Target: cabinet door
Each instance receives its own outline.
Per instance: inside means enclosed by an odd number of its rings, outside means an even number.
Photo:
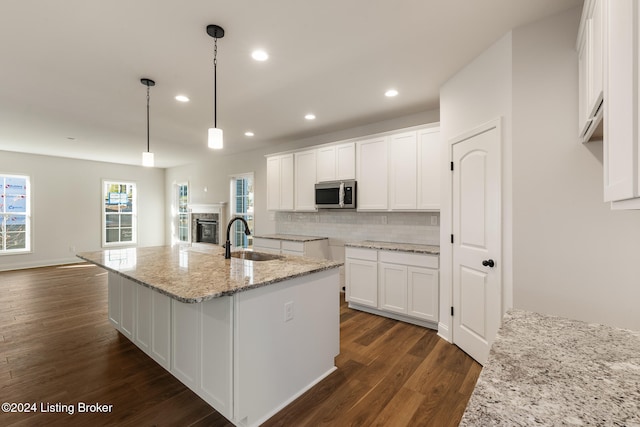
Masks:
[[[199,385],[201,348],[200,349],[201,321],[201,311],[202,304],[193,304],[183,303],[175,299],[171,301],[172,305],[172,335],[173,339],[171,356],[172,360],[171,373],[188,387],[196,391]]]
[[[590,85],[588,102],[590,118],[597,115],[602,103],[603,97],[603,83],[604,77],[603,73],[604,65],[604,25],[603,0],[593,0],[593,9],[591,18],[589,46],[591,54],[590,59],[590,76],[589,83]]]
[[[171,298],[156,291],[152,291],[151,296],[152,313],[151,334],[151,350],[150,354],[153,359],[166,369],[170,370],[171,338]]]
[[[335,148],[336,152],[335,157],[336,166],[335,167],[335,180],[356,179],[355,166],[355,146],[354,142],[337,145]]]
[[[122,278],[122,307],[121,332],[132,341],[134,341],[135,316],[136,306],[136,289],[139,285],[126,278]]]
[[[638,119],[637,101],[638,93],[630,89],[636,87],[637,79],[636,69],[638,57],[636,50],[635,32],[637,7],[633,0],[614,0],[606,2],[607,21],[616,25],[606,25],[607,37],[607,74],[605,86],[606,94],[604,126],[605,133],[603,143],[604,201],[616,201],[637,197],[638,159],[638,134],[636,126]]]
[[[418,131],[418,149],[417,206],[418,210],[440,210],[441,183],[440,179],[443,161],[442,156],[442,143],[439,128],[431,128]]]
[[[387,210],[388,206],[388,166],[387,139],[383,137],[360,141],[356,145],[357,154],[356,158],[357,166],[356,170],[358,183],[357,196],[357,206],[358,210]]]
[[[267,158],[267,210],[279,210],[280,208],[280,158],[276,156]]]
[[[372,261],[347,258],[345,261],[345,281],[348,301],[359,304],[372,307],[377,307],[378,303],[377,261]]]
[[[317,154],[317,182],[332,181],[336,179],[336,146],[318,147]]]
[[[294,210],[294,163],[293,154],[289,154],[281,156],[280,185],[280,210]]]
[[[298,152],[294,155],[295,165],[295,210],[306,211],[313,211],[317,210],[315,204],[316,163],[316,150],[308,150],[310,151]]]
[[[152,289],[139,285],[136,288],[136,317],[135,326],[136,330],[135,339],[135,344],[149,355],[151,351],[152,331]]]
[[[417,206],[417,163],[416,159],[417,149],[417,132],[407,132],[402,134],[392,135],[389,142],[389,208],[392,210],[415,210]]]
[[[121,283],[122,277],[112,272],[108,272],[108,317],[110,322],[116,329],[120,329],[120,326],[122,314],[122,287]]]
[[[379,265],[379,308],[387,311],[404,314],[407,314],[407,266],[385,263],[381,262]]]
[[[433,269],[414,267],[409,266],[407,275],[408,283],[408,309],[407,314],[414,317],[435,322],[439,321],[438,315],[439,293],[438,271]]]

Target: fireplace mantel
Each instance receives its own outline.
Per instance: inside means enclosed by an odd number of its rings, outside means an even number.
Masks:
[[[192,203],[188,204],[188,208],[191,213],[216,213],[221,214],[226,208],[227,202],[220,202],[218,203],[204,204],[196,203]]]

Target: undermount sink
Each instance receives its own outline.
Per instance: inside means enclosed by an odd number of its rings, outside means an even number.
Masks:
[[[280,255],[268,253],[261,252],[247,251],[236,251],[231,253],[231,257],[236,258],[252,261],[266,261],[282,259],[283,257]]]

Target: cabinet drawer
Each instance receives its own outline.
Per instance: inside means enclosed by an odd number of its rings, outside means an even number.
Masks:
[[[278,240],[272,239],[254,238],[254,248],[263,248],[274,249],[279,251],[280,249],[280,241]]]
[[[281,243],[281,247],[283,251],[291,251],[303,253],[304,251],[304,243],[302,242],[286,241],[282,241]]]
[[[357,259],[373,261],[377,261],[378,257],[377,254],[377,250],[373,249],[367,249],[347,247],[345,249],[345,258],[353,258]]]
[[[392,251],[379,251],[379,261],[384,262],[397,264],[408,265],[438,269],[438,257],[433,255],[411,253]]]

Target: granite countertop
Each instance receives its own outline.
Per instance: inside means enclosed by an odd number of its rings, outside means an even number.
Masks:
[[[298,235],[284,234],[268,234],[266,235],[254,235],[255,238],[272,239],[290,241],[298,242],[302,242],[322,240],[327,240],[327,237],[313,236]]]
[[[357,242],[348,242],[344,245],[348,247],[353,247],[373,249],[408,252],[437,255],[441,254],[439,246],[401,243],[374,241],[361,241]]]
[[[198,245],[193,247],[181,246],[167,246],[117,249],[79,253],[78,257],[128,278],[140,284],[154,289],[177,300],[187,303],[196,303],[275,283],[329,269],[336,268],[344,264],[340,262],[287,255],[282,255],[281,259],[257,262],[235,258],[224,259],[224,249],[214,245]]]
[[[505,317],[459,426],[593,425],[604,426],[640,426],[640,333],[611,327],[512,309]]]

